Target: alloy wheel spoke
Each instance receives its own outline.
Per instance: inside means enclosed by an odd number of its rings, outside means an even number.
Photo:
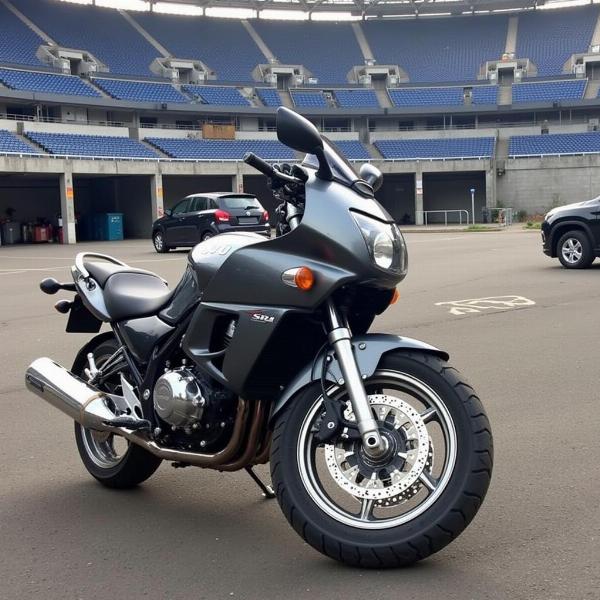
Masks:
[[[431,475],[424,471],[423,471],[419,477],[420,480],[430,492],[434,491],[436,488],[439,480],[434,479]]]
[[[424,411],[419,415],[425,424],[429,422],[438,418],[438,414],[436,409],[434,407],[430,407]]]
[[[372,499],[364,498],[362,502],[360,515],[360,519],[366,521],[371,520],[374,506],[374,500]]]

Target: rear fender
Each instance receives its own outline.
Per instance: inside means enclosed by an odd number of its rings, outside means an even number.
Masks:
[[[84,345],[79,351],[74,361],[71,371],[75,375],[79,376],[83,369],[88,366],[87,354],[94,351],[94,349],[103,343],[109,340],[114,340],[115,336],[113,332],[108,331],[95,336]]]
[[[424,342],[410,338],[384,334],[367,334],[360,336],[353,336],[352,341],[356,358],[361,375],[367,378],[373,375],[384,355],[393,350],[407,351],[416,350],[437,356],[446,361],[450,357],[447,353]],[[322,363],[326,355],[324,350],[315,361],[305,366],[294,379],[283,391],[280,397],[274,406],[271,417],[271,423],[294,396],[303,388],[315,381],[320,379]],[[334,353],[329,349],[328,353],[331,357],[331,361],[327,367],[326,380],[337,384],[343,378],[341,370]]]

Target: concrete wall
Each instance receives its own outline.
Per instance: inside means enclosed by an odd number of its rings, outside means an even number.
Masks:
[[[530,214],[542,214],[552,207],[590,199],[600,195],[600,156],[596,155],[575,157],[554,157],[508,160],[505,164],[505,174],[497,178],[497,199],[505,206],[510,206],[518,210],[525,210]]]

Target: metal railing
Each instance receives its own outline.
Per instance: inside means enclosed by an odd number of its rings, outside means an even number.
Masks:
[[[442,213],[444,216],[444,225],[447,226],[448,224],[448,213],[458,213],[458,224],[461,225],[463,224],[463,213],[465,216],[465,224],[469,226],[469,211],[464,209],[451,209],[449,210],[436,210],[420,211],[416,211],[416,216],[421,215],[423,220],[423,224],[426,226],[433,224],[429,220],[428,215],[432,214],[436,214]],[[440,224],[439,222],[434,224]]]

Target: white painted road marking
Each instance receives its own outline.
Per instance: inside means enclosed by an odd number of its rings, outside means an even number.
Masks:
[[[450,306],[449,313],[457,316],[470,313],[479,313],[488,310],[507,310],[536,305],[534,301],[522,296],[514,295],[501,296],[442,302],[435,303],[436,306]]]

